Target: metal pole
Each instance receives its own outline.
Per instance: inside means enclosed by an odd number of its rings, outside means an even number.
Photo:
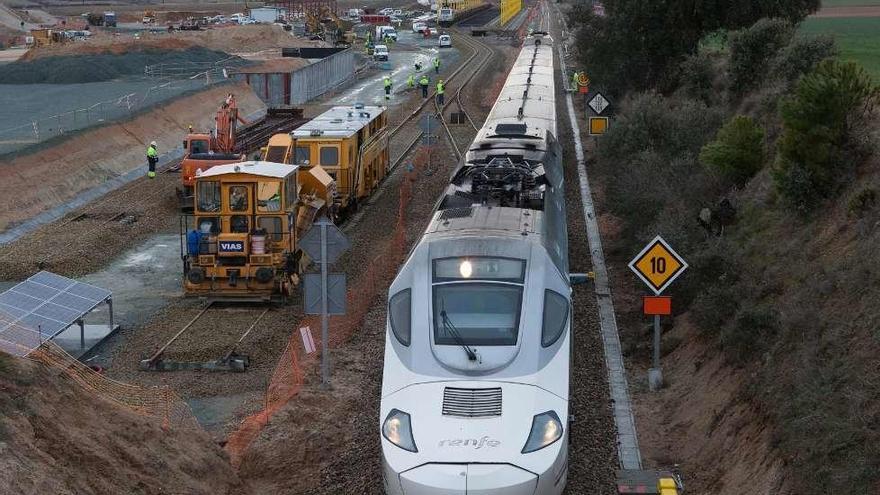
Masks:
[[[321,231],[321,291],[322,295],[321,302],[322,324],[322,386],[327,389],[330,384],[329,377],[328,338],[328,312],[327,289],[328,268],[327,259],[327,220],[322,219],[320,223]]]
[[[81,349],[85,349],[84,324],[84,320],[80,320],[77,322],[80,328],[81,338]]]
[[[110,327],[109,329],[111,333],[114,331],[114,320],[113,303],[112,298],[108,298],[107,300],[109,315],[109,323]]]
[[[654,315],[653,357],[653,367],[649,371],[648,379],[650,390],[655,391],[659,390],[663,385],[662,371],[660,365],[660,348],[661,338],[660,315]]]

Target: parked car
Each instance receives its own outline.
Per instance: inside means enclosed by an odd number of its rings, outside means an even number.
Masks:
[[[243,18],[239,18],[238,20],[238,24],[243,25],[248,25],[257,24],[257,21],[251,18],[247,17]]]
[[[390,8],[384,8],[378,11],[378,13],[382,15],[390,15],[393,13],[394,9]]]
[[[447,34],[444,34],[439,36],[439,40],[438,44],[440,48],[448,47],[452,47],[451,36]]]
[[[375,33],[375,40],[383,40],[387,37],[397,41],[398,35],[394,27],[390,26],[377,26]]]
[[[426,30],[427,26],[424,22],[415,22],[413,23],[412,24],[412,31],[415,33],[421,33],[425,28]]]
[[[377,61],[387,61],[389,58],[389,51],[387,45],[375,45],[373,51],[373,59]]]

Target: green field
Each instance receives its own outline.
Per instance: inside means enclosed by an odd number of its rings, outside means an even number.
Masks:
[[[862,64],[876,79],[880,81],[880,17],[861,17],[859,18],[808,18],[801,24],[800,32],[807,34],[833,34],[840,52],[840,58],[844,60],[854,60]]]
[[[852,6],[863,6],[880,5],[880,0],[823,0],[821,3],[822,7],[829,7]]]

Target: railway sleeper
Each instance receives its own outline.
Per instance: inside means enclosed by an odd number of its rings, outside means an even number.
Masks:
[[[227,357],[205,362],[197,362],[177,361],[166,359],[160,356],[158,359],[145,359],[140,362],[140,369],[143,371],[174,371],[195,370],[218,371],[245,372],[248,368],[250,363],[248,355],[240,355],[236,353],[231,353]]]

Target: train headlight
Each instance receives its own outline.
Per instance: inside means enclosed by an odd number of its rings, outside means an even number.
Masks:
[[[563,434],[563,427],[557,414],[553,411],[548,411],[534,416],[530,434],[521,452],[523,454],[536,451],[548,446],[560,439]]]
[[[464,259],[460,265],[459,269],[460,273],[463,278],[470,278],[473,271],[473,267],[470,261]]]
[[[418,452],[412,434],[410,414],[392,408],[382,425],[382,434],[385,439],[403,449],[412,452]]]

